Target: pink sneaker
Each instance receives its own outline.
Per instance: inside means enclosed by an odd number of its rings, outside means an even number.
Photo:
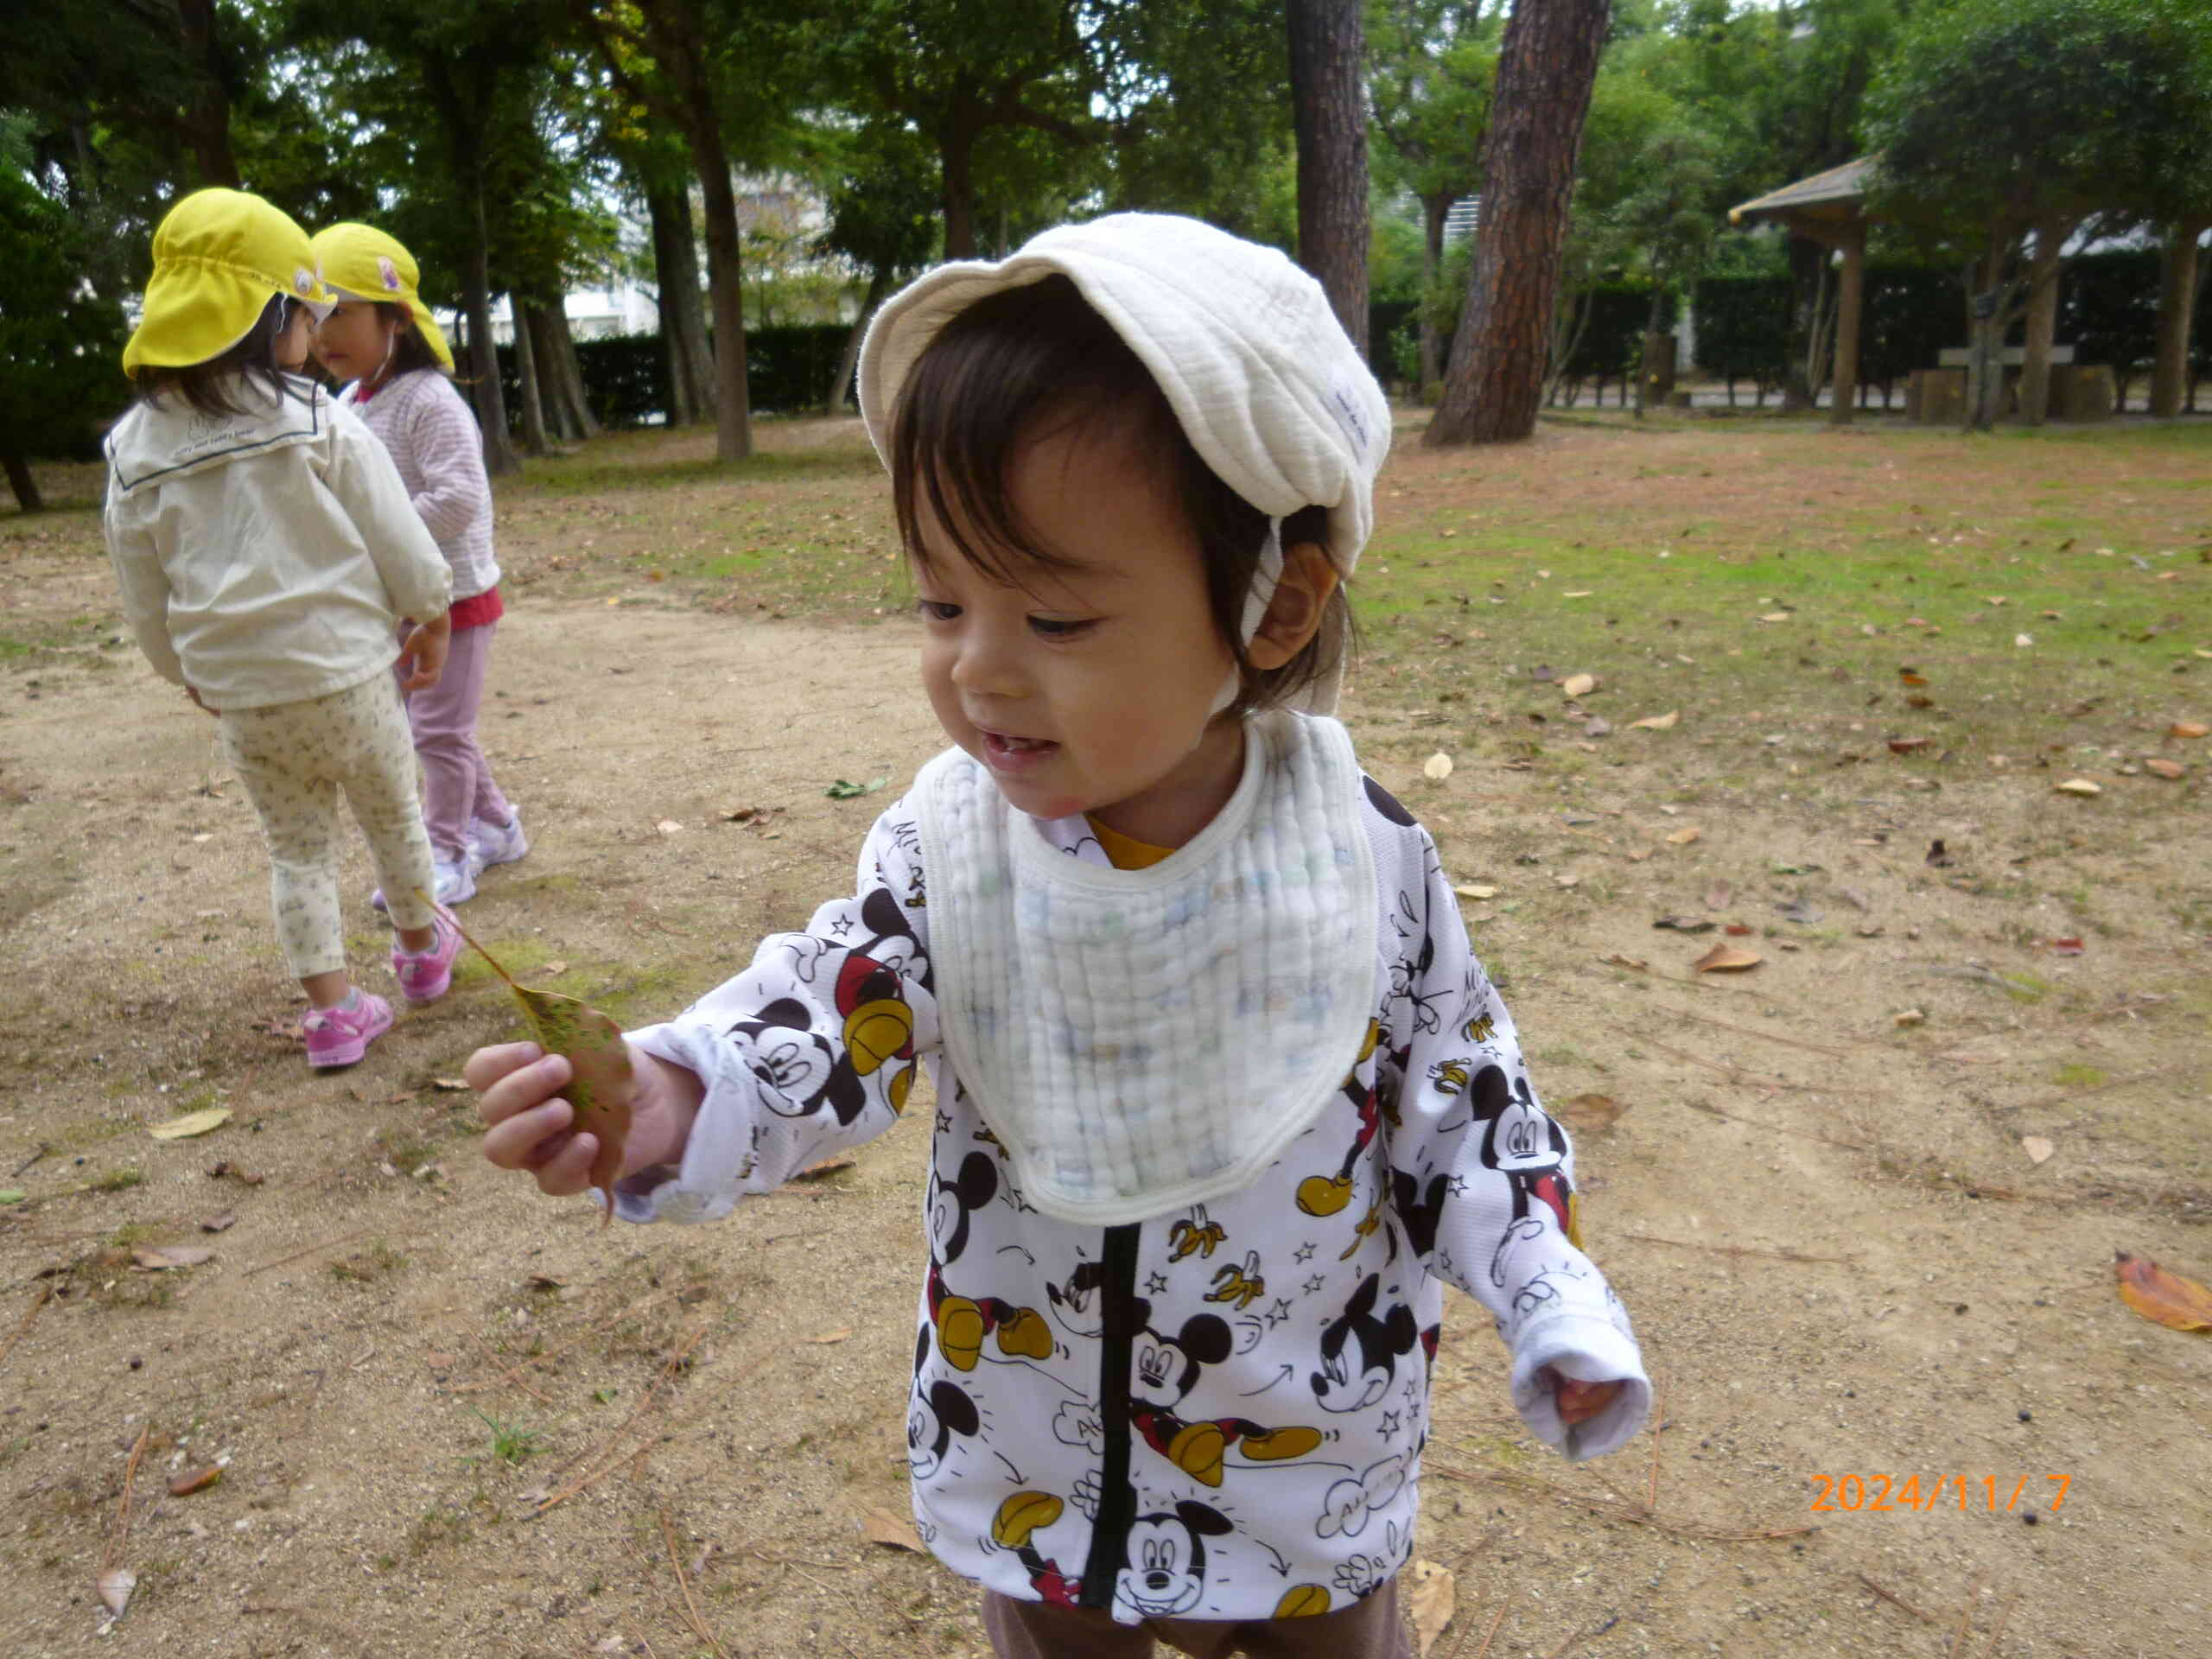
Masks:
[[[377,995],[357,990],[357,1006],[312,1011],[301,1026],[310,1065],[317,1069],[331,1069],[352,1065],[363,1058],[367,1044],[391,1029],[394,1020],[389,1003]]]
[[[417,1004],[426,1003],[442,997],[450,987],[452,967],[462,943],[459,931],[442,914],[434,916],[435,944],[429,950],[418,954],[408,951],[396,943],[391,957],[392,970],[408,1002]]]

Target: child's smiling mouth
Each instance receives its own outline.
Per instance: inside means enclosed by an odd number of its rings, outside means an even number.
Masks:
[[[1060,747],[1052,741],[1020,737],[980,728],[976,728],[988,763],[995,770],[1017,773],[1043,761]]]

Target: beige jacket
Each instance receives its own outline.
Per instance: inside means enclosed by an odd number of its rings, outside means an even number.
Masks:
[[[296,396],[270,404],[249,386],[255,415],[215,418],[199,415],[180,398],[134,405],[109,435],[105,531],[130,622],[143,652],[161,676],[193,688],[211,709],[252,708],[313,699],[352,688],[391,666],[398,618],[434,619],[450,605],[451,569],[417,515],[391,460],[356,415],[306,381],[292,381]]]

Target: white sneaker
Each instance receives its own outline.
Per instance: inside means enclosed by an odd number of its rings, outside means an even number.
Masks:
[[[465,851],[458,863],[433,855],[433,896],[439,904],[449,906],[463,903],[476,895],[474,876],[480,868],[471,851]],[[373,891],[370,901],[373,909],[382,912],[389,910],[385,896],[380,887]]]
[[[521,823],[518,810],[511,809],[512,822],[504,827],[477,818],[470,825],[470,849],[479,870],[495,865],[519,861],[528,854],[529,843]]]

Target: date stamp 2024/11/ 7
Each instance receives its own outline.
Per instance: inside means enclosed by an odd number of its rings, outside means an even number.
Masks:
[[[1886,1474],[1815,1475],[1809,1478],[1815,1490],[1809,1508],[1818,1513],[1910,1510],[1923,1513],[1954,1505],[1962,1513],[1975,1510],[1988,1513],[2014,1513],[2036,1476],[2023,1474],[2009,1483],[1995,1475],[1975,1478],[1962,1474],[1936,1477],[1925,1484],[1918,1474],[1898,1478]],[[2048,1508],[2054,1513],[2063,1506],[2072,1478],[2054,1474],[2040,1478],[2057,1486]]]

